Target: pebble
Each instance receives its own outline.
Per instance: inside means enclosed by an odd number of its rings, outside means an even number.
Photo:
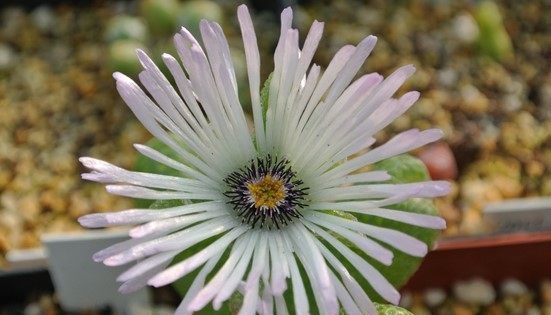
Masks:
[[[443,289],[439,288],[431,288],[433,289],[428,289],[424,292],[423,297],[425,304],[431,308],[433,308],[442,304],[445,300],[447,296],[446,292]]]
[[[452,311],[451,314],[454,315],[475,315],[475,313],[470,307],[463,305],[455,305],[452,307]]]
[[[37,303],[31,303],[27,305],[24,310],[24,315],[42,315],[42,310],[39,304]]]
[[[494,302],[496,297],[496,293],[492,285],[488,282],[482,279],[472,279],[474,280],[462,281],[458,282],[453,286],[453,290],[455,297],[464,302],[469,303],[483,305],[489,305]]]
[[[474,42],[478,38],[479,32],[478,26],[475,20],[470,13],[466,12],[462,12],[455,17],[452,24],[453,26],[453,33],[457,39],[463,43],[470,44]]]
[[[480,115],[485,113],[488,111],[490,103],[487,97],[474,86],[470,84],[468,84],[461,87],[460,91],[462,100],[462,107],[466,113],[474,115]]]
[[[122,39],[133,39],[141,42],[145,42],[148,37],[148,30],[144,22],[140,18],[126,15],[118,15],[109,21],[106,27],[105,34],[105,39],[109,42]]]
[[[452,68],[444,68],[446,69],[439,70],[437,73],[438,82],[443,86],[449,88],[455,87],[457,83],[459,78],[456,70]]]
[[[45,5],[41,5],[32,11],[30,16],[33,23],[40,31],[46,34],[52,33],[56,23],[56,19],[55,14],[49,6]]]
[[[537,307],[536,306],[532,306],[527,310],[526,315],[542,315],[542,311]],[[546,313],[545,315],[550,315]]]
[[[481,279],[475,279],[467,281],[458,282],[452,285],[452,292],[450,293],[439,288],[427,289],[421,293],[408,291],[404,292],[405,299],[400,302],[400,305],[418,315],[417,311],[422,314],[451,315],[455,314],[462,315],[548,315],[551,308],[551,303],[547,303],[542,296],[538,297],[537,292],[533,291],[517,279],[510,278],[502,282],[500,286],[500,295],[496,294],[491,284]],[[547,280],[540,281],[540,293],[550,289],[545,286],[551,286],[551,281]],[[458,291],[464,291],[462,295],[470,295],[462,298],[455,293]]]
[[[545,304],[549,304],[551,307],[551,280],[547,279],[543,281],[542,282],[540,286],[540,297],[542,301]]]
[[[497,304],[494,304],[490,306],[485,310],[484,315],[505,315],[507,314],[503,307],[501,305]]]
[[[0,71],[6,71],[15,66],[16,60],[16,55],[11,47],[5,44],[1,43],[0,44]]]
[[[539,105],[538,109],[541,110],[543,119],[547,120],[551,119],[551,79],[549,79],[548,82],[544,82],[544,84],[539,88],[538,95],[538,103]]]
[[[525,294],[529,291],[525,284],[516,279],[506,279],[501,285],[501,293],[504,295],[513,296],[517,296]]]

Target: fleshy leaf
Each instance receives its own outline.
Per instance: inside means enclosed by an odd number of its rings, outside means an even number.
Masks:
[[[426,167],[422,161],[408,154],[405,154],[397,156],[379,162],[374,165],[374,170],[386,170],[392,177],[389,182],[394,183],[408,183],[431,180]]]
[[[166,175],[177,176],[181,176],[180,172],[174,169],[152,160],[147,157],[143,155],[138,155],[134,165],[134,171],[141,172]],[[178,160],[176,153],[161,141],[155,138],[151,138],[145,145],[154,149],[173,159]],[[147,208],[151,206],[154,202],[154,201],[142,199],[135,199],[135,203],[136,207],[143,208]]]
[[[176,176],[182,176],[178,171],[156,162],[144,156],[140,155],[136,161],[134,169],[137,171]],[[154,201],[148,200],[136,200],[136,205],[144,208],[161,209],[192,203],[188,200],[158,200]],[[171,264],[174,264],[191,256],[215,241],[218,237],[213,237],[188,248],[177,255],[174,259]],[[181,296],[184,296],[201,268],[176,281],[172,285]],[[153,138],[145,144],[154,149],[175,160],[179,160],[178,155],[171,149],[163,143],[155,138]],[[200,311],[193,313],[199,315],[222,314],[229,314],[228,303],[225,303],[219,311],[215,311],[210,304]]]
[[[188,200],[155,200],[150,206],[149,204],[149,209],[162,209],[184,205],[192,203]]]
[[[414,314],[402,308],[395,306],[387,304],[383,304],[375,303],[375,305],[379,315],[414,315]]]
[[[266,125],[266,117],[269,104],[269,92],[271,80],[273,76],[273,71],[268,77],[264,83],[263,87],[260,94],[260,98],[262,111],[264,126]]]
[[[385,170],[392,176],[391,183],[407,183],[430,180],[427,168],[420,160],[412,156],[406,154],[387,159],[376,164],[374,169]],[[391,247],[386,246],[393,251],[394,257],[392,266],[385,266],[373,260],[370,261],[390,282],[398,288],[405,284],[408,280],[418,268],[423,258],[408,255]],[[359,221],[383,227],[401,231],[426,243],[430,249],[440,233],[438,230],[418,227],[391,220],[363,214],[358,214],[357,217]],[[438,215],[438,211],[431,199],[414,198],[398,204],[387,207],[392,209],[410,212],[434,215]]]
[[[171,264],[175,264],[193,255],[206,247],[215,241],[220,236],[215,236],[201,242],[179,253],[174,259]],[[201,266],[199,268],[174,282],[172,285],[176,290],[180,296],[184,297],[194,280],[202,268]],[[222,305],[221,310],[215,311],[212,306],[212,302],[199,311],[194,312],[194,314],[199,315],[224,314],[232,314],[230,311],[230,303],[227,302]],[[211,277],[221,268],[221,264],[227,260],[229,250],[225,252],[209,277],[207,277],[206,282],[210,281]]]
[[[351,243],[339,236],[334,235],[382,273],[394,286],[398,288],[405,284],[417,269],[422,261],[422,258],[411,256],[395,249],[385,244],[381,244],[393,252],[394,256],[392,265],[386,266],[369,257]],[[425,165],[418,159],[409,155],[401,155],[380,162],[374,165],[374,169],[381,170],[385,170],[392,176],[391,183],[408,183],[412,182],[425,181],[430,179]],[[438,230],[422,228],[391,220],[365,214],[361,214],[355,213],[354,216],[358,221],[374,225],[401,231],[418,239],[426,243],[430,249],[439,234]],[[438,211],[430,199],[413,198],[402,203],[387,207],[392,209],[411,212],[433,215],[437,215]],[[353,276],[362,286],[374,302],[385,302],[372,288],[356,269],[337,251],[332,250],[332,253],[339,258]],[[336,213],[331,214],[341,216]]]
[[[142,155],[138,155],[135,164],[134,169],[135,171],[152,173],[157,174],[169,175],[176,176],[181,176],[180,172],[174,169],[152,160]],[[152,148],[173,159],[179,160],[178,156],[175,152],[162,142],[155,138],[151,138],[145,145]]]
[[[511,60],[514,54],[512,42],[503,22],[503,18],[500,12],[500,9],[496,3],[492,1],[485,1],[478,3],[474,11],[474,16],[479,28],[479,34],[477,42],[478,47],[481,53],[499,62],[504,61]]]
[[[398,288],[405,284],[408,280],[418,268],[422,260],[420,257],[414,257],[404,253],[384,244],[382,244],[393,252],[394,256],[392,265],[386,266],[370,258],[365,259],[369,262],[383,274],[392,284]],[[377,217],[361,214],[357,215],[359,221],[395,230],[401,231],[426,243],[430,249],[439,234],[439,230],[418,227],[399,222]],[[427,199],[414,198],[399,204],[394,205],[388,208],[404,211],[433,215],[437,215],[437,210],[432,201]]]

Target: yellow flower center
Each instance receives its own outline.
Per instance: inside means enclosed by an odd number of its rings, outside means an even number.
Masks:
[[[267,174],[257,181],[247,183],[246,185],[251,197],[254,202],[256,208],[275,208],[285,199],[286,195],[286,190],[283,181],[277,177],[273,177],[271,174]]]

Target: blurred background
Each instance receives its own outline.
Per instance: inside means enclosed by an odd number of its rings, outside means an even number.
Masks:
[[[466,272],[464,279],[414,280],[405,290],[403,305],[417,314],[531,314],[551,314],[551,216],[551,71],[551,4],[547,1],[455,1],[433,0],[392,1],[255,1],[249,2],[261,50],[263,80],[273,68],[272,53],[279,34],[279,11],[289,4],[294,8],[295,24],[303,39],[314,19],[325,21],[325,33],[315,58],[316,63],[326,66],[335,52],[345,44],[355,44],[370,33],[379,37],[378,43],[361,72],[378,72],[386,76],[403,64],[415,64],[417,71],[401,90],[419,90],[423,95],[416,105],[376,137],[380,142],[405,129],[439,127],[445,132],[445,140],[413,153],[424,161],[432,178],[453,180],[453,193],[436,201],[437,208],[448,223],[440,252],[452,253],[451,257],[441,258],[457,265],[466,257],[479,256],[472,251],[484,244],[492,257],[516,257],[547,262],[529,273],[518,273],[534,267],[528,264],[496,274],[487,270]],[[94,156],[131,169],[137,156],[131,144],[147,142],[150,136],[117,96],[111,74],[114,70],[136,75],[140,70],[134,51],[140,47],[159,60],[163,51],[176,55],[171,38],[181,24],[198,36],[198,24],[201,18],[218,21],[228,37],[246,110],[250,110],[244,55],[236,14],[236,3],[227,0],[45,1],[0,1],[0,267],[0,282],[7,277],[17,282],[17,266],[41,256],[41,237],[45,234],[78,231],[77,217],[91,212],[116,210],[131,207],[131,200],[108,195],[102,186],[80,180],[79,156]],[[0,314],[58,314],[62,311],[46,274],[40,273],[45,278],[42,289],[22,291],[20,295],[0,300]],[[157,302],[171,299],[157,296]]]

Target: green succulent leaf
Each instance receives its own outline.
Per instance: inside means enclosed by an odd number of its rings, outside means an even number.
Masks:
[[[422,261],[422,258],[410,256],[386,244],[381,244],[394,253],[393,265],[387,266],[369,257],[351,243],[339,236],[334,234],[342,242],[372,265],[388,279],[390,283],[397,287],[404,285],[417,269]],[[409,155],[400,155],[380,162],[374,165],[374,169],[379,170],[386,170],[392,177],[389,182],[394,183],[408,183],[412,182],[425,181],[430,179],[428,172],[424,164],[418,159]],[[430,249],[439,234],[438,230],[423,228],[414,226],[391,220],[365,214],[354,213],[354,218],[360,222],[401,231],[418,239],[426,243]],[[428,199],[414,198],[401,203],[390,206],[387,208],[398,210],[433,215],[437,215],[438,212],[432,201]],[[350,271],[350,272],[359,282],[369,295],[374,301],[383,303],[385,302],[373,289],[355,268],[338,251],[332,250],[332,251]],[[350,219],[351,214],[346,211],[344,215],[339,212],[331,211],[331,214]],[[329,245],[328,248],[333,249]]]
[[[162,209],[184,205],[192,203],[188,200],[157,200],[155,201],[149,205],[149,209]]]
[[[134,165],[134,171],[141,172],[174,176],[181,176],[180,172],[174,169],[152,160],[147,157],[143,155],[138,155]],[[170,158],[178,160],[176,153],[161,141],[155,138],[153,138],[147,142],[146,145],[160,152]],[[148,208],[155,202],[151,200],[140,199],[136,199],[135,202],[136,207],[141,208]]]
[[[392,305],[375,303],[375,305],[379,315],[414,315],[414,314],[402,308]]]
[[[180,172],[164,165],[156,162],[144,156],[140,155],[137,159],[134,168],[135,171],[175,176],[181,176]],[[141,208],[160,209],[179,206],[192,203],[188,200],[136,200],[136,206]],[[174,259],[171,264],[177,263],[195,254],[216,240],[216,237],[213,237],[188,248],[177,255]],[[185,295],[199,271],[197,270],[173,283],[173,286],[180,295]],[[166,145],[157,139],[153,138],[145,144],[156,150],[173,159],[178,160],[178,155]],[[228,305],[224,305],[221,310],[216,311],[209,305],[195,314],[201,315],[220,314],[230,314]]]
[[[393,252],[394,256],[392,265],[386,266],[368,257],[367,260],[385,276],[394,286],[399,287],[405,284],[408,280],[418,268],[423,258],[411,256],[384,244],[382,244]],[[426,243],[430,249],[439,234],[438,230],[417,227],[402,223],[386,219],[362,214],[357,214],[358,221],[395,230],[401,231]],[[431,200],[417,198],[398,204],[394,205],[388,208],[404,211],[434,215],[438,213]]]
[[[514,53],[511,39],[505,27],[499,6],[494,1],[483,1],[478,3],[474,11],[474,17],[478,25],[479,30],[479,34],[477,42],[478,48],[482,54],[491,58],[499,62],[509,60],[513,57]]]
[[[431,180],[426,167],[422,161],[408,154],[404,154],[402,155],[396,156],[379,162],[374,165],[374,169],[387,171],[391,177],[390,183],[408,183]]]
[[[263,87],[260,94],[260,98],[262,111],[262,115],[264,123],[265,126],[266,122],[266,117],[269,105],[269,93],[270,85],[273,75],[273,71],[268,77],[264,83]]]
[[[214,242],[219,236],[214,236],[195,245],[179,253],[170,264],[173,265],[197,253]],[[194,280],[202,268],[199,268],[194,271],[179,279],[172,284],[175,289],[182,297],[186,294]],[[233,314],[230,310],[230,305],[233,303],[223,303],[223,304],[220,310],[214,310],[210,303],[201,310],[193,313],[199,315],[224,314]],[[221,268],[221,264],[226,261],[230,251],[226,251],[220,260],[218,264],[213,270],[218,270]],[[212,272],[206,280],[208,282],[213,275]]]
[[[174,169],[152,160],[145,156],[139,155],[136,161],[134,166],[134,170],[140,172],[144,172],[167,175],[176,176],[181,176],[180,172]],[[145,145],[154,149],[165,155],[170,158],[178,160],[178,156],[172,149],[162,142],[156,138],[151,138]]]

